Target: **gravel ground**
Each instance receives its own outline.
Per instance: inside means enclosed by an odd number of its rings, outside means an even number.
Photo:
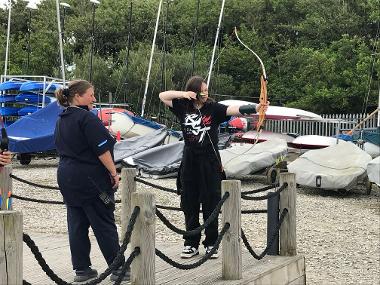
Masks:
[[[371,195],[367,196],[361,188],[355,189],[345,196],[332,192],[315,189],[297,188],[297,241],[298,253],[306,256],[307,284],[380,284],[380,191],[378,187],[373,186]],[[24,231],[28,233],[34,232],[53,233],[66,233],[66,214],[65,207],[60,205],[45,205],[22,201],[14,199],[14,209],[24,212]],[[57,159],[45,159],[32,160],[31,165],[25,166],[14,163],[13,174],[33,182],[46,185],[56,186],[56,179]],[[266,244],[266,214],[242,215],[242,226],[252,246],[257,249],[263,249]],[[35,188],[13,180],[14,193],[21,196],[49,200],[62,200],[59,191]],[[174,194],[164,192],[138,184],[138,189],[147,189],[156,193],[156,203],[161,205],[179,206],[179,197]],[[173,233],[158,220],[156,227],[157,232],[156,237],[159,241],[181,242],[181,236]],[[170,221],[184,229],[182,213],[163,211]],[[264,209],[267,205],[262,201],[248,201],[242,200],[242,209]],[[255,182],[249,181],[242,181],[242,191],[263,187],[259,179]],[[175,179],[151,180],[147,179],[152,182],[173,189],[175,185]],[[120,206],[116,210],[117,221],[120,221]]]

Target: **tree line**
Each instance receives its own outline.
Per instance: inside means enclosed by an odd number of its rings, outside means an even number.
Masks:
[[[380,61],[379,39],[380,2],[376,0],[227,0],[209,89],[212,96],[218,100],[227,99],[239,99],[257,102],[260,90],[260,65],[256,58],[236,40],[233,34],[234,27],[238,28],[240,38],[262,58],[268,74],[268,97],[272,104],[300,108],[318,113],[352,113],[369,112],[378,106]],[[111,92],[114,102],[131,104],[132,109],[139,114],[144,89],[159,0],[102,0],[97,6],[86,0],[66,0],[71,8],[61,8],[61,20],[64,30],[64,54],[67,78],[89,78],[89,63],[92,33],[94,27],[93,82],[98,98],[102,101],[107,101]],[[147,112],[151,115],[164,114],[166,110],[158,100],[160,90],[183,89],[186,81],[193,73],[206,77],[210,62],[222,0],[165,0],[162,8],[147,98]],[[20,0],[12,4],[9,74],[24,74],[60,77],[60,68],[55,0],[43,0],[36,10],[27,9],[27,3]],[[0,10],[0,72],[4,73],[4,67],[7,21],[7,10]]]

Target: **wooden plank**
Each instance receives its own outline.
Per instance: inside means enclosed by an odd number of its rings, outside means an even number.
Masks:
[[[22,213],[15,211],[0,211],[0,284],[18,285],[22,285],[23,267],[23,259],[22,218]]]
[[[222,182],[222,197],[226,192],[230,194],[228,198],[224,203],[222,210],[222,225],[229,223],[231,228],[226,232],[222,242],[223,249],[222,254],[223,259],[222,264],[222,275],[225,280],[238,280],[242,278],[242,268],[241,237],[241,180],[226,180]]]
[[[243,279],[233,281],[231,280],[227,281],[222,279],[222,259],[210,260],[198,268],[193,270],[181,270],[174,268],[156,257],[156,283],[161,284],[252,284],[257,280],[271,274],[275,276],[280,273],[272,273],[280,270],[284,276],[284,280],[298,279],[303,276],[295,276],[299,273],[304,272],[304,259],[300,256],[291,257],[269,256],[259,261],[255,260],[246,250],[243,250],[242,261]],[[71,268],[70,253],[68,245],[66,248],[62,247],[52,250],[47,250],[44,256],[47,262],[51,267],[60,277],[69,282],[73,279],[74,273]],[[35,260],[30,260],[24,264],[25,270],[24,279],[33,284],[53,284],[41,269]],[[177,243],[162,243],[157,244],[157,248],[162,249],[166,255],[170,256],[175,260],[181,263],[193,263],[202,256],[188,260],[179,259],[179,254],[181,249],[181,245]],[[93,245],[91,255],[93,267],[97,269],[100,274],[107,266],[93,236],[89,236]],[[33,238],[37,244],[48,248],[49,239],[44,239],[41,234],[35,235],[33,233]],[[64,241],[68,238],[66,235],[58,235],[51,237],[50,243],[54,240]],[[114,284],[108,278],[100,284]],[[28,256],[32,255],[28,249],[24,255]],[[39,243],[43,238],[44,244]],[[298,285],[303,283],[293,283]],[[282,268],[286,267],[286,271]]]
[[[5,166],[0,166],[0,198],[1,196],[0,210],[10,210],[12,209],[12,206],[8,209],[7,200],[8,202],[8,194],[11,193],[12,189],[12,180],[9,175],[12,173],[12,169],[11,165],[7,165]]]
[[[280,193],[280,214],[286,208],[288,212],[281,226],[280,231],[280,255],[287,256],[292,256],[297,254],[296,237],[296,190],[295,173],[280,173],[280,185],[287,183],[288,185],[286,189]]]
[[[122,168],[121,173],[120,191],[121,195],[121,228],[120,237],[124,237],[129,221],[132,209],[131,208],[131,195],[136,192],[136,183],[135,179],[136,175],[136,169],[132,168]]]
[[[133,260],[131,267],[131,284],[155,284],[155,208],[155,197],[153,193],[145,192],[132,193],[132,207],[140,206],[140,212],[137,217],[131,239],[131,250],[139,246],[140,250],[140,254]]]

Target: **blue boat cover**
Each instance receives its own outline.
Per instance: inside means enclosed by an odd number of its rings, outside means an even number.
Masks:
[[[30,81],[32,82],[26,82],[22,84],[19,90],[22,91],[39,91],[41,92],[49,86],[49,82],[43,83],[45,82]],[[59,84],[54,83],[50,85],[50,86],[46,93],[54,93],[54,91],[58,89],[63,87],[63,86]]]
[[[11,81],[7,81],[0,84],[0,91],[15,90],[19,90],[21,85],[25,82]]]
[[[43,95],[29,92],[25,92],[27,93],[21,93],[16,96],[16,101],[21,102],[33,104],[38,103],[42,103],[43,99]],[[51,103],[51,99],[49,96],[45,96],[45,103],[47,104]]]
[[[18,115],[18,110],[21,108],[13,107],[0,107],[0,115],[3,116],[13,116]]]
[[[58,105],[57,102],[53,102],[45,107],[30,115],[22,117],[10,126],[6,128],[9,139],[9,147],[10,151],[18,153],[28,153],[48,151],[55,149],[54,138],[54,133],[56,122],[60,113],[62,112],[63,108]]]
[[[18,111],[18,115],[21,116],[29,115],[39,110],[40,108],[37,106],[27,106],[22,108]]]
[[[14,102],[16,101],[15,99],[16,95],[9,95],[5,94],[7,95],[1,95],[0,98],[0,103],[10,102]]]

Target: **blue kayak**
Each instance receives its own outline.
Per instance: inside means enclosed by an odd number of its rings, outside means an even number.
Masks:
[[[15,99],[16,99],[17,102],[30,103],[28,104],[42,103],[43,99],[43,95],[29,92],[24,92],[26,93],[21,93],[17,95]],[[51,98],[47,96],[45,96],[45,103],[47,104],[51,103]]]
[[[26,82],[22,84],[19,90],[24,92],[26,91],[30,91],[43,92],[47,87],[48,89],[49,84],[48,82],[44,83],[45,82],[29,81],[31,82]],[[59,84],[53,83],[53,85],[52,83],[47,91],[46,89],[46,93],[53,93],[58,89],[63,87],[63,86]]]
[[[18,112],[20,108],[14,107],[0,107],[0,115],[3,116],[17,116],[18,114]]]
[[[39,110],[40,108],[36,106],[25,106],[27,107],[24,107],[20,109],[19,108],[18,115],[21,116],[29,115]]]
[[[1,95],[0,98],[0,103],[13,102],[17,101],[16,100],[15,98],[16,96],[17,95],[12,95],[4,94],[6,95]]]
[[[0,91],[18,90],[19,90],[21,86],[24,82],[14,81],[7,81],[0,84]]]

